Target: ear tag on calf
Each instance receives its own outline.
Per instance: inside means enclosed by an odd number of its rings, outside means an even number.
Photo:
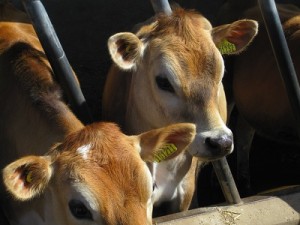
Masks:
[[[177,151],[177,147],[173,144],[168,144],[170,143],[163,145],[159,150],[156,154],[155,152],[154,159],[154,161],[158,163],[164,160],[169,156],[175,152]]]
[[[236,51],[236,46],[232,43],[225,39],[223,40],[219,43],[218,43],[217,47],[219,50],[221,54],[230,54]]]
[[[129,53],[131,49],[130,50],[130,45],[127,45],[125,51],[127,53]]]
[[[27,183],[31,183],[32,181],[32,171],[31,171],[27,173],[26,177],[26,181]]]

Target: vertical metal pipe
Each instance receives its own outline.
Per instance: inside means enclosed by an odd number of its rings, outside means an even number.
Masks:
[[[31,19],[36,32],[49,61],[54,72],[66,95],[69,102],[70,102],[71,108],[78,117],[80,119],[85,123],[92,123],[92,118],[85,99],[79,86],[74,76],[73,71],[66,56],[55,32],[51,22],[45,9],[43,5],[40,0],[22,0],[23,5],[27,13]]]
[[[234,180],[229,166],[226,158],[224,157],[219,160],[212,162],[213,167],[216,174],[221,187],[222,191],[227,202],[227,203],[232,204],[237,204],[242,203],[239,193]]]
[[[162,12],[168,15],[172,14],[172,11],[169,3],[168,0],[151,0],[152,6],[155,12],[155,13],[159,13]]]
[[[298,129],[298,134],[300,138],[300,93],[299,84],[295,69],[292,61],[287,43],[284,34],[281,23],[276,6],[275,1],[273,0],[258,0],[258,2],[264,22],[266,26],[267,31],[270,41],[280,73],[283,80],[288,97],[293,111],[294,117],[296,121]]]

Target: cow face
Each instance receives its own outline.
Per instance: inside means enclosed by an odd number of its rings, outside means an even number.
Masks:
[[[188,149],[191,154],[205,160],[213,160],[230,153],[233,149],[233,139],[231,131],[226,126],[226,102],[222,82],[224,70],[224,65],[221,53],[226,54],[235,54],[240,52],[245,48],[255,35],[257,31],[257,22],[244,20],[215,28],[201,15],[178,8],[173,10],[172,15],[160,15],[140,27],[136,33],[120,33],[110,37],[108,44],[111,56],[114,61],[121,69],[133,71],[128,101],[126,119],[132,128],[131,133],[176,122],[192,122],[197,124],[197,136],[193,145]]]
[[[153,183],[150,172],[145,162],[150,162],[170,159],[177,156],[193,141],[195,134],[195,126],[191,124],[178,124],[132,136],[125,136],[116,125],[105,123],[90,125],[79,131],[69,135],[64,142],[55,146],[47,156],[27,156],[16,161],[7,166],[3,171],[4,181],[8,191],[18,200],[26,202],[32,202],[27,211],[23,209],[19,216],[18,224],[25,224],[29,221],[33,224],[124,224],[152,224],[152,195]],[[171,152],[168,145],[172,146]]]

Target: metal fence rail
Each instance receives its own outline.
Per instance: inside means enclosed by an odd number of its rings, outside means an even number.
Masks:
[[[50,63],[54,73],[63,89],[71,108],[75,114],[82,122],[87,124],[92,122],[92,117],[82,92],[77,81],[74,76],[73,71],[67,58],[56,34],[51,22],[45,9],[43,5],[40,0],[22,0],[22,3],[28,15],[32,21],[35,30]],[[13,2],[20,7],[19,1],[15,0]]]

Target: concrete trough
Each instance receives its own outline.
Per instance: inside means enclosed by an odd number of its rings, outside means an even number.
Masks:
[[[154,219],[156,225],[276,225],[300,225],[300,186],[293,186],[267,192],[247,198],[242,199],[243,203],[236,205],[220,205],[195,209],[184,212],[157,218]]]

